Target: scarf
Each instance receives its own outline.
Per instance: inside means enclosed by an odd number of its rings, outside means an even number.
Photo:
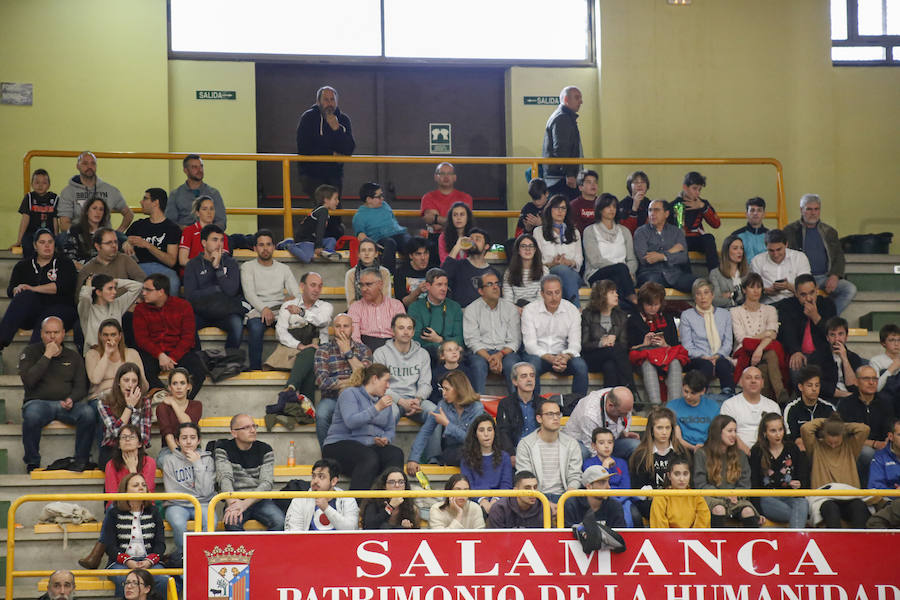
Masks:
[[[602,221],[597,221],[598,227],[595,229],[598,231],[600,239],[605,242],[611,244],[615,243],[618,237],[619,232],[617,227],[614,224],[611,230],[607,228],[605,224],[602,223]]]
[[[715,307],[710,307],[707,311],[702,310],[698,307],[694,308],[703,318],[711,354],[713,355],[717,354],[721,344],[720,336],[714,319]]]

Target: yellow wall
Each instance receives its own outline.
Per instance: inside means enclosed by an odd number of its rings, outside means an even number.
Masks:
[[[171,152],[196,152],[255,153],[256,147],[255,69],[252,62],[221,62],[172,60],[168,62],[169,72],[169,143]],[[228,207],[255,207],[257,202],[256,177],[256,162],[205,160],[205,180],[220,191]],[[256,230],[256,216],[231,216],[228,220],[228,230],[232,232],[252,232]],[[196,100],[196,90],[236,90],[236,100]],[[185,181],[180,162],[172,162],[170,166],[170,184],[173,189]]]

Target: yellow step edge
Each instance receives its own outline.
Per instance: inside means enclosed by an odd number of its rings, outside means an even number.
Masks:
[[[36,480],[50,480],[73,479],[105,479],[105,472],[99,469],[86,470],[81,472],[64,470],[55,470],[49,471],[45,469],[34,469],[30,475],[31,479]],[[155,474],[155,478],[160,479],[163,475],[161,469],[156,469]]]

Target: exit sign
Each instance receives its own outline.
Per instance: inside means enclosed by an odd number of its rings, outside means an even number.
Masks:
[[[236,100],[236,91],[218,90],[196,90],[196,99],[201,100]]]
[[[523,100],[525,105],[554,105],[554,106],[559,104],[559,96],[524,96]]]

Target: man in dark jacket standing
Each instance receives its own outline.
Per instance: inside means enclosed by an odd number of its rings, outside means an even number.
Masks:
[[[324,86],[317,91],[317,103],[302,114],[297,127],[297,151],[299,155],[351,155],[356,147],[352,134],[350,118],[338,109],[338,94],[335,89],[329,86]],[[299,162],[298,167],[301,185],[311,200],[317,187],[324,184],[328,184],[342,190],[343,163]]]
[[[578,112],[582,104],[582,92],[575,86],[566,86],[560,93],[560,103],[548,120],[543,141],[542,156],[546,158],[578,158],[584,156],[577,122]],[[579,192],[576,186],[576,176],[581,169],[580,165],[552,165],[545,165],[544,178],[549,187],[549,195],[564,194],[571,200],[579,196]]]
[[[18,370],[24,387],[22,434],[24,449],[24,462],[29,473],[40,466],[40,444],[42,428],[55,419],[76,426],[75,447],[75,470],[81,471],[89,460],[96,427],[96,409],[83,399],[87,391],[87,378],[83,361],[79,352],[62,344],[65,334],[62,319],[51,315],[41,323],[41,341],[27,346],[20,356]]]

